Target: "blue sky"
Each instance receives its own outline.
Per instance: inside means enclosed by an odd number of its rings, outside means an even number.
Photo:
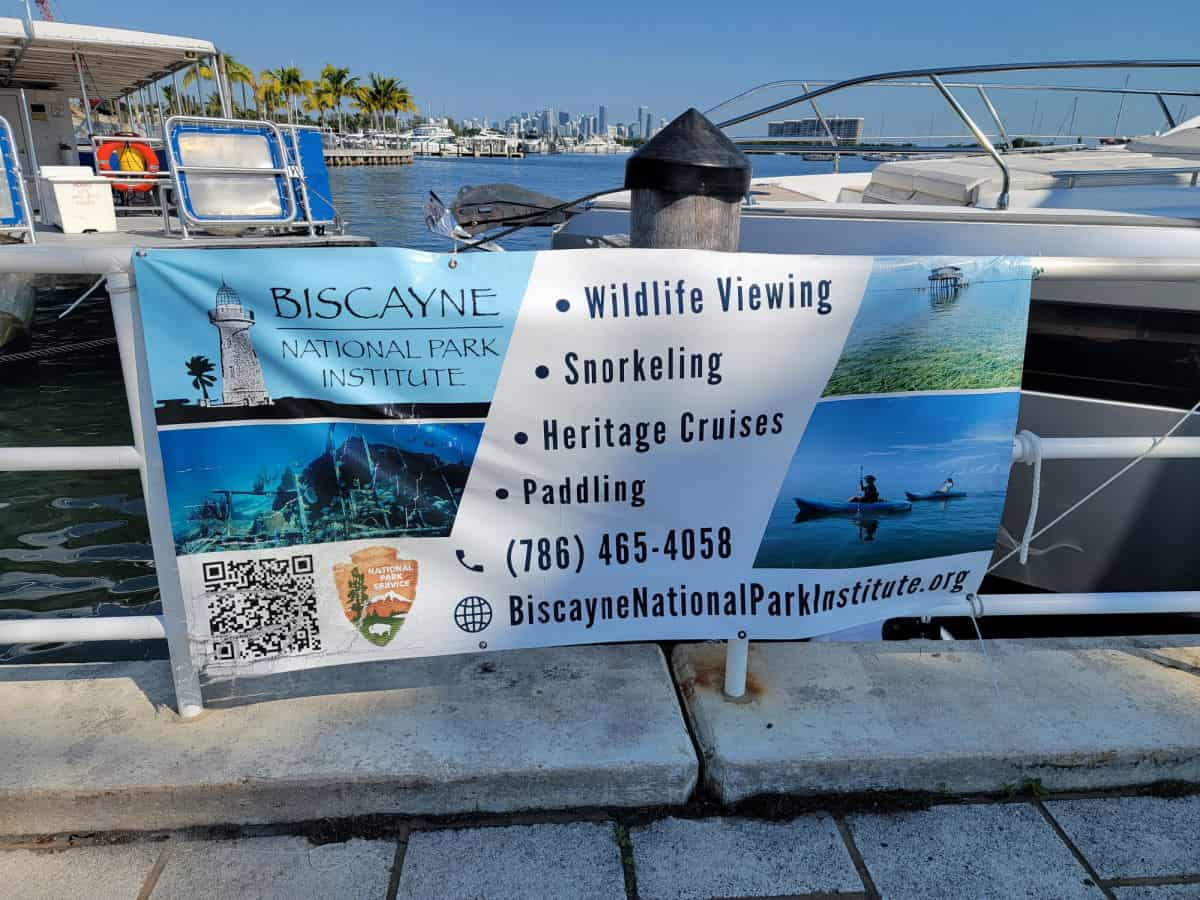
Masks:
[[[397,3],[393,0],[305,3],[259,0],[252,4],[215,0],[205,3],[114,4],[109,0],[51,0],[59,19],[207,38],[256,69],[295,63],[313,76],[326,61],[396,76],[407,84],[423,108],[460,117],[486,115],[491,118],[549,105],[575,113],[607,104],[611,121],[629,121],[640,104],[667,118],[693,104],[703,109],[755,83],[784,78],[834,78],[935,63],[950,65],[1030,59],[1091,58],[1186,58],[1195,56],[1195,2],[1142,2],[1135,6],[1104,0],[992,6],[933,0],[919,5],[862,0],[853,4],[806,4],[776,0],[737,4],[709,4],[678,0],[590,3],[535,0],[520,2]],[[887,133],[948,133],[951,119],[932,91],[867,91],[828,103],[825,112],[866,115],[868,136],[885,124]],[[1007,92],[996,101],[1015,131],[1054,133],[1067,127],[1073,98],[1067,93],[1034,109],[1030,96]],[[1093,104],[1084,96],[1080,101],[1075,131],[1109,133],[1114,123],[1115,103]],[[1152,99],[1126,104],[1121,131],[1148,131],[1162,122]],[[1168,84],[1200,89],[1200,77],[1135,73],[1130,87]],[[1081,73],[1073,84],[1121,84],[1112,75]],[[1200,98],[1171,102],[1174,109],[1187,102],[1190,116],[1200,114]],[[13,15],[20,15],[20,3],[10,0]]]
[[[857,487],[859,469],[877,476],[879,489],[886,498],[902,498],[904,491],[933,490],[950,474],[964,490],[971,492],[1002,490],[1007,484],[1019,394],[1001,393],[905,396],[820,402],[816,408],[785,479],[782,494],[811,494],[815,485],[824,485],[835,498],[843,491],[848,498]]]

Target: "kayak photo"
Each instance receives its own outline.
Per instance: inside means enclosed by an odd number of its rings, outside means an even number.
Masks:
[[[789,466],[772,510],[755,561],[755,568],[819,569],[879,565],[927,557],[991,550],[1004,505],[1019,395],[1015,390],[960,393],[848,398],[819,402]]]
[[[822,394],[834,396],[920,391],[989,389],[1020,386],[1029,306],[1023,286],[1028,283],[1027,265],[1010,259],[950,261],[934,257],[915,263],[911,260],[891,262],[885,257],[877,259],[860,307],[845,342],[841,356]]]

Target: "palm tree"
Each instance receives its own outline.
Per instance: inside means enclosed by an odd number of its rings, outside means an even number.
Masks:
[[[276,119],[279,106],[283,103],[284,93],[272,70],[263,70],[259,76],[256,94],[256,108],[260,103],[269,118]]]
[[[343,130],[342,103],[345,98],[354,96],[359,86],[359,78],[350,74],[350,69],[337,67],[327,63],[322,69],[320,76],[319,89],[327,92],[332,99],[334,107],[337,112],[339,132]]]
[[[250,107],[247,98],[247,87],[255,101],[255,114],[258,115],[258,108],[257,87],[252,69],[231,56],[225,55],[225,69],[228,82],[230,86],[237,84],[241,86],[242,108],[248,112]]]
[[[209,398],[207,389],[215,384],[215,378],[209,374],[216,367],[207,357],[198,355],[188,359],[186,363],[187,374],[192,377],[192,386],[201,391],[204,403],[207,405]]]
[[[399,112],[404,111],[415,111],[416,107],[407,88],[400,84],[396,79],[379,75],[375,73],[369,73],[369,84],[365,89],[370,110],[378,113],[382,117],[389,111],[394,114],[397,131],[399,127]],[[381,117],[381,127],[386,129],[386,119]]]
[[[299,68],[294,66],[289,66],[271,70],[270,74],[278,84],[280,91],[287,101],[288,117],[288,122],[293,123],[298,114],[297,99],[304,97],[312,91],[312,82],[305,80]]]
[[[334,94],[323,85],[319,85],[310,92],[304,103],[304,111],[317,112],[321,125],[325,125],[325,111],[335,108]]]

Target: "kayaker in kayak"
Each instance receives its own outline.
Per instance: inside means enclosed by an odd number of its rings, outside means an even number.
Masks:
[[[880,495],[875,483],[876,479],[874,475],[867,475],[860,480],[860,495],[850,498],[848,502],[857,503],[876,503],[880,501]]]
[[[952,477],[945,480],[942,484],[934,493],[941,494],[950,493],[953,489],[954,485],[954,481]]]

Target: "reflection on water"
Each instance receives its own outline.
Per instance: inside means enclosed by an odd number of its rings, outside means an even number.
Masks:
[[[850,515],[813,518],[797,514],[791,497],[781,497],[772,511],[755,564],[757,568],[836,568],[875,565],[975,551],[990,551],[993,547],[1005,499],[1004,491],[977,493],[947,501],[914,502],[912,511],[903,515],[867,516]]]

